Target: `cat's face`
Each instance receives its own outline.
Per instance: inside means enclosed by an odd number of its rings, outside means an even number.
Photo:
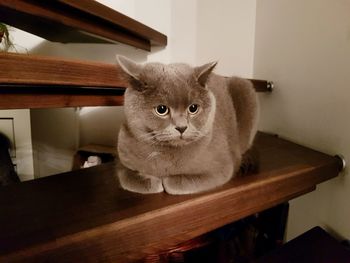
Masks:
[[[215,98],[211,92],[204,86],[211,71],[215,64],[208,64],[203,68],[192,68],[184,64],[175,64],[165,65],[157,63],[152,63],[144,65],[139,65],[132,62],[119,59],[119,63],[128,74],[130,76],[129,81],[130,85],[125,94],[125,109],[126,117],[130,130],[139,140],[154,144],[159,144],[173,146],[182,146],[198,140],[209,135],[212,128],[215,112]]]

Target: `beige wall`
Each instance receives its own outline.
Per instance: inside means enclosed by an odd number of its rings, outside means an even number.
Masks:
[[[54,108],[52,109],[34,109],[30,110],[30,114],[32,137],[32,141],[34,157],[34,173],[36,178],[64,172],[72,170],[73,156],[75,154],[79,141],[79,127],[78,116],[75,108]]]
[[[261,129],[279,134],[283,137],[330,154],[343,154],[347,160],[350,156],[350,103],[350,18],[349,14],[350,6],[350,1],[346,0],[266,0],[257,2],[256,31],[254,77],[276,81],[276,90],[271,94],[261,95]],[[288,239],[293,237],[316,225],[321,225],[341,236],[350,238],[350,207],[348,203],[350,199],[350,181],[348,172],[344,172],[339,178],[323,184],[314,192],[291,202],[290,214],[288,226]]]
[[[242,0],[222,0],[218,1],[206,0],[199,0],[197,5],[197,26],[196,49],[196,58],[197,64],[206,63],[210,61],[218,61],[216,72],[228,76],[233,75],[245,77],[251,77],[253,72],[254,45],[255,27],[255,18],[256,0],[250,0],[246,1]]]

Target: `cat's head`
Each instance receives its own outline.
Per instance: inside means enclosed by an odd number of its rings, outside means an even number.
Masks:
[[[212,129],[216,108],[214,94],[207,88],[207,84],[210,74],[217,63],[209,63],[199,67],[191,67],[185,64],[172,64],[166,65],[158,63],[138,64],[122,56],[118,56],[117,60],[127,79],[128,87],[125,93],[124,108],[129,129],[137,139],[148,143],[175,146],[182,146],[198,140],[209,135]]]

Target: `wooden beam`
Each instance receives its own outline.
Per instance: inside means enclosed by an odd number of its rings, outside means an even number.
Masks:
[[[29,88],[34,86],[32,85],[43,85],[47,86],[46,92],[49,93],[56,88],[69,86],[82,87],[94,87],[125,88],[126,84],[122,77],[122,70],[115,64],[107,64],[88,61],[69,60],[40,56],[27,55],[11,53],[0,53],[0,64],[7,66],[0,71],[0,85],[12,84],[15,85],[21,84],[24,88],[27,84]]]
[[[80,61],[38,56],[9,53],[0,53],[0,65],[7,65],[0,73],[0,109],[27,108],[65,107],[88,106],[106,106],[121,105],[123,99],[115,96],[122,96],[127,84],[123,76],[122,71],[118,65],[85,61]],[[271,86],[270,82],[263,80],[251,80],[257,92],[267,92],[271,91]]]
[[[124,97],[121,95],[105,96],[107,95],[93,95],[85,94],[87,95],[71,94],[38,94],[34,95],[33,93],[29,94],[0,94],[0,109],[25,109],[29,108],[33,109],[38,108],[52,108],[73,107],[96,106],[122,106],[124,102]]]
[[[149,51],[152,45],[166,46],[167,42],[167,37],[159,32],[128,17],[110,8],[91,0],[73,1],[66,0],[54,1],[14,0],[1,0],[0,5],[1,21],[15,27],[42,37],[48,40],[65,43],[70,42],[77,43],[112,43],[119,42]]]
[[[104,262],[133,262],[141,259],[149,254],[153,254],[232,222],[296,197],[314,189],[316,185],[337,176],[341,166],[339,159],[295,144],[271,135],[259,134],[256,143],[260,158],[260,171],[256,174],[235,178],[225,185],[207,193],[179,196],[172,196],[164,193],[149,195],[143,195],[124,191],[118,185],[115,175],[117,169],[114,163],[39,179],[2,188],[0,192],[0,262],[46,262],[54,259],[55,262],[75,262],[100,260]]]
[[[64,4],[88,14],[92,15],[97,18],[107,21],[111,23],[119,26],[144,39],[150,39],[151,44],[155,45],[164,46],[167,44],[167,37],[164,35],[149,27],[134,20],[129,17],[110,8],[103,5],[96,1],[86,0],[78,0],[80,1],[72,0],[57,0],[61,3]]]

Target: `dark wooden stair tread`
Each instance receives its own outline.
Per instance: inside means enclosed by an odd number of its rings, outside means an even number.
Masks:
[[[259,133],[256,140],[256,146],[260,156],[260,169],[259,173],[233,179],[225,185],[210,192],[195,195],[173,196],[166,194],[142,195],[121,190],[115,178],[116,165],[112,163],[90,168],[57,175],[6,187],[0,188],[0,262],[6,262],[21,260],[28,262],[38,262],[49,260],[56,262],[77,262],[84,258],[98,258],[103,261],[128,262],[140,259],[150,254],[185,241],[229,223],[314,190],[317,184],[337,176],[341,165],[339,159],[264,133]]]

